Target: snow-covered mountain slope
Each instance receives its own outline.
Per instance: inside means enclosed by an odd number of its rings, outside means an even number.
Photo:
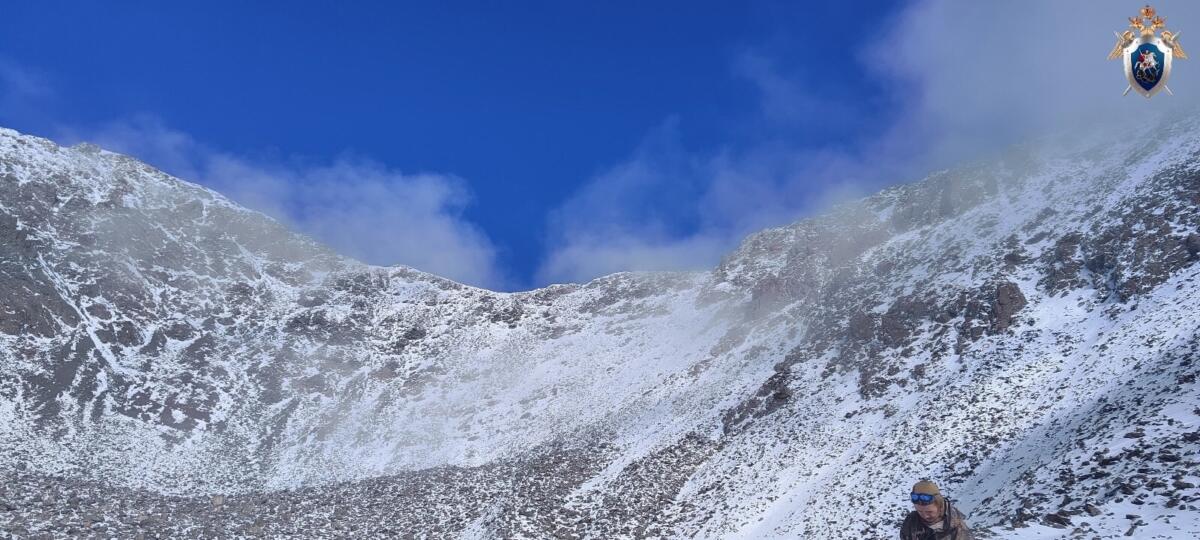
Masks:
[[[1200,398],[1195,381],[1200,345],[1200,121],[1191,118],[1146,128],[1141,135],[1014,148],[998,159],[937,174],[751,237],[709,273],[620,273],[580,285],[559,285],[522,293],[494,293],[401,267],[370,267],[342,257],[212,192],[93,146],[68,147],[0,130],[0,470],[6,479],[0,523],[17,534],[71,534],[97,525],[107,533],[384,537],[541,538],[893,538],[906,509],[906,490],[921,476],[936,478],[976,525],[1002,538],[1122,536],[1192,538],[1200,534]],[[221,506],[196,496],[226,494]],[[34,492],[68,494],[43,501]]]

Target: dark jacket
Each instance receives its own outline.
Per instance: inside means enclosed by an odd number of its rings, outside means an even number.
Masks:
[[[911,511],[903,522],[900,533],[901,540],[974,540],[973,535],[964,520],[964,515],[950,504],[949,500],[943,499],[944,510],[942,530],[936,533],[926,525],[916,511]]]

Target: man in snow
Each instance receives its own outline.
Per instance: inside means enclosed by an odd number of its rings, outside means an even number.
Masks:
[[[901,540],[973,540],[972,532],[964,521],[964,515],[950,504],[941,494],[936,484],[928,480],[922,480],[914,485],[910,496],[914,507],[903,522],[900,533]]]

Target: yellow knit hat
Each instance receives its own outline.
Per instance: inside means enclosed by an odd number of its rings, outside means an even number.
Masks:
[[[936,501],[941,502],[942,500],[942,496],[938,487],[933,481],[925,479],[918,482],[913,486],[912,491],[913,493],[917,493],[933,495]]]

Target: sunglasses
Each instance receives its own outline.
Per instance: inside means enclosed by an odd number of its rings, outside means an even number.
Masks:
[[[935,496],[930,494],[922,493],[917,493],[913,492],[915,493],[911,493],[911,501],[915,504],[923,506],[931,504],[934,502]]]

